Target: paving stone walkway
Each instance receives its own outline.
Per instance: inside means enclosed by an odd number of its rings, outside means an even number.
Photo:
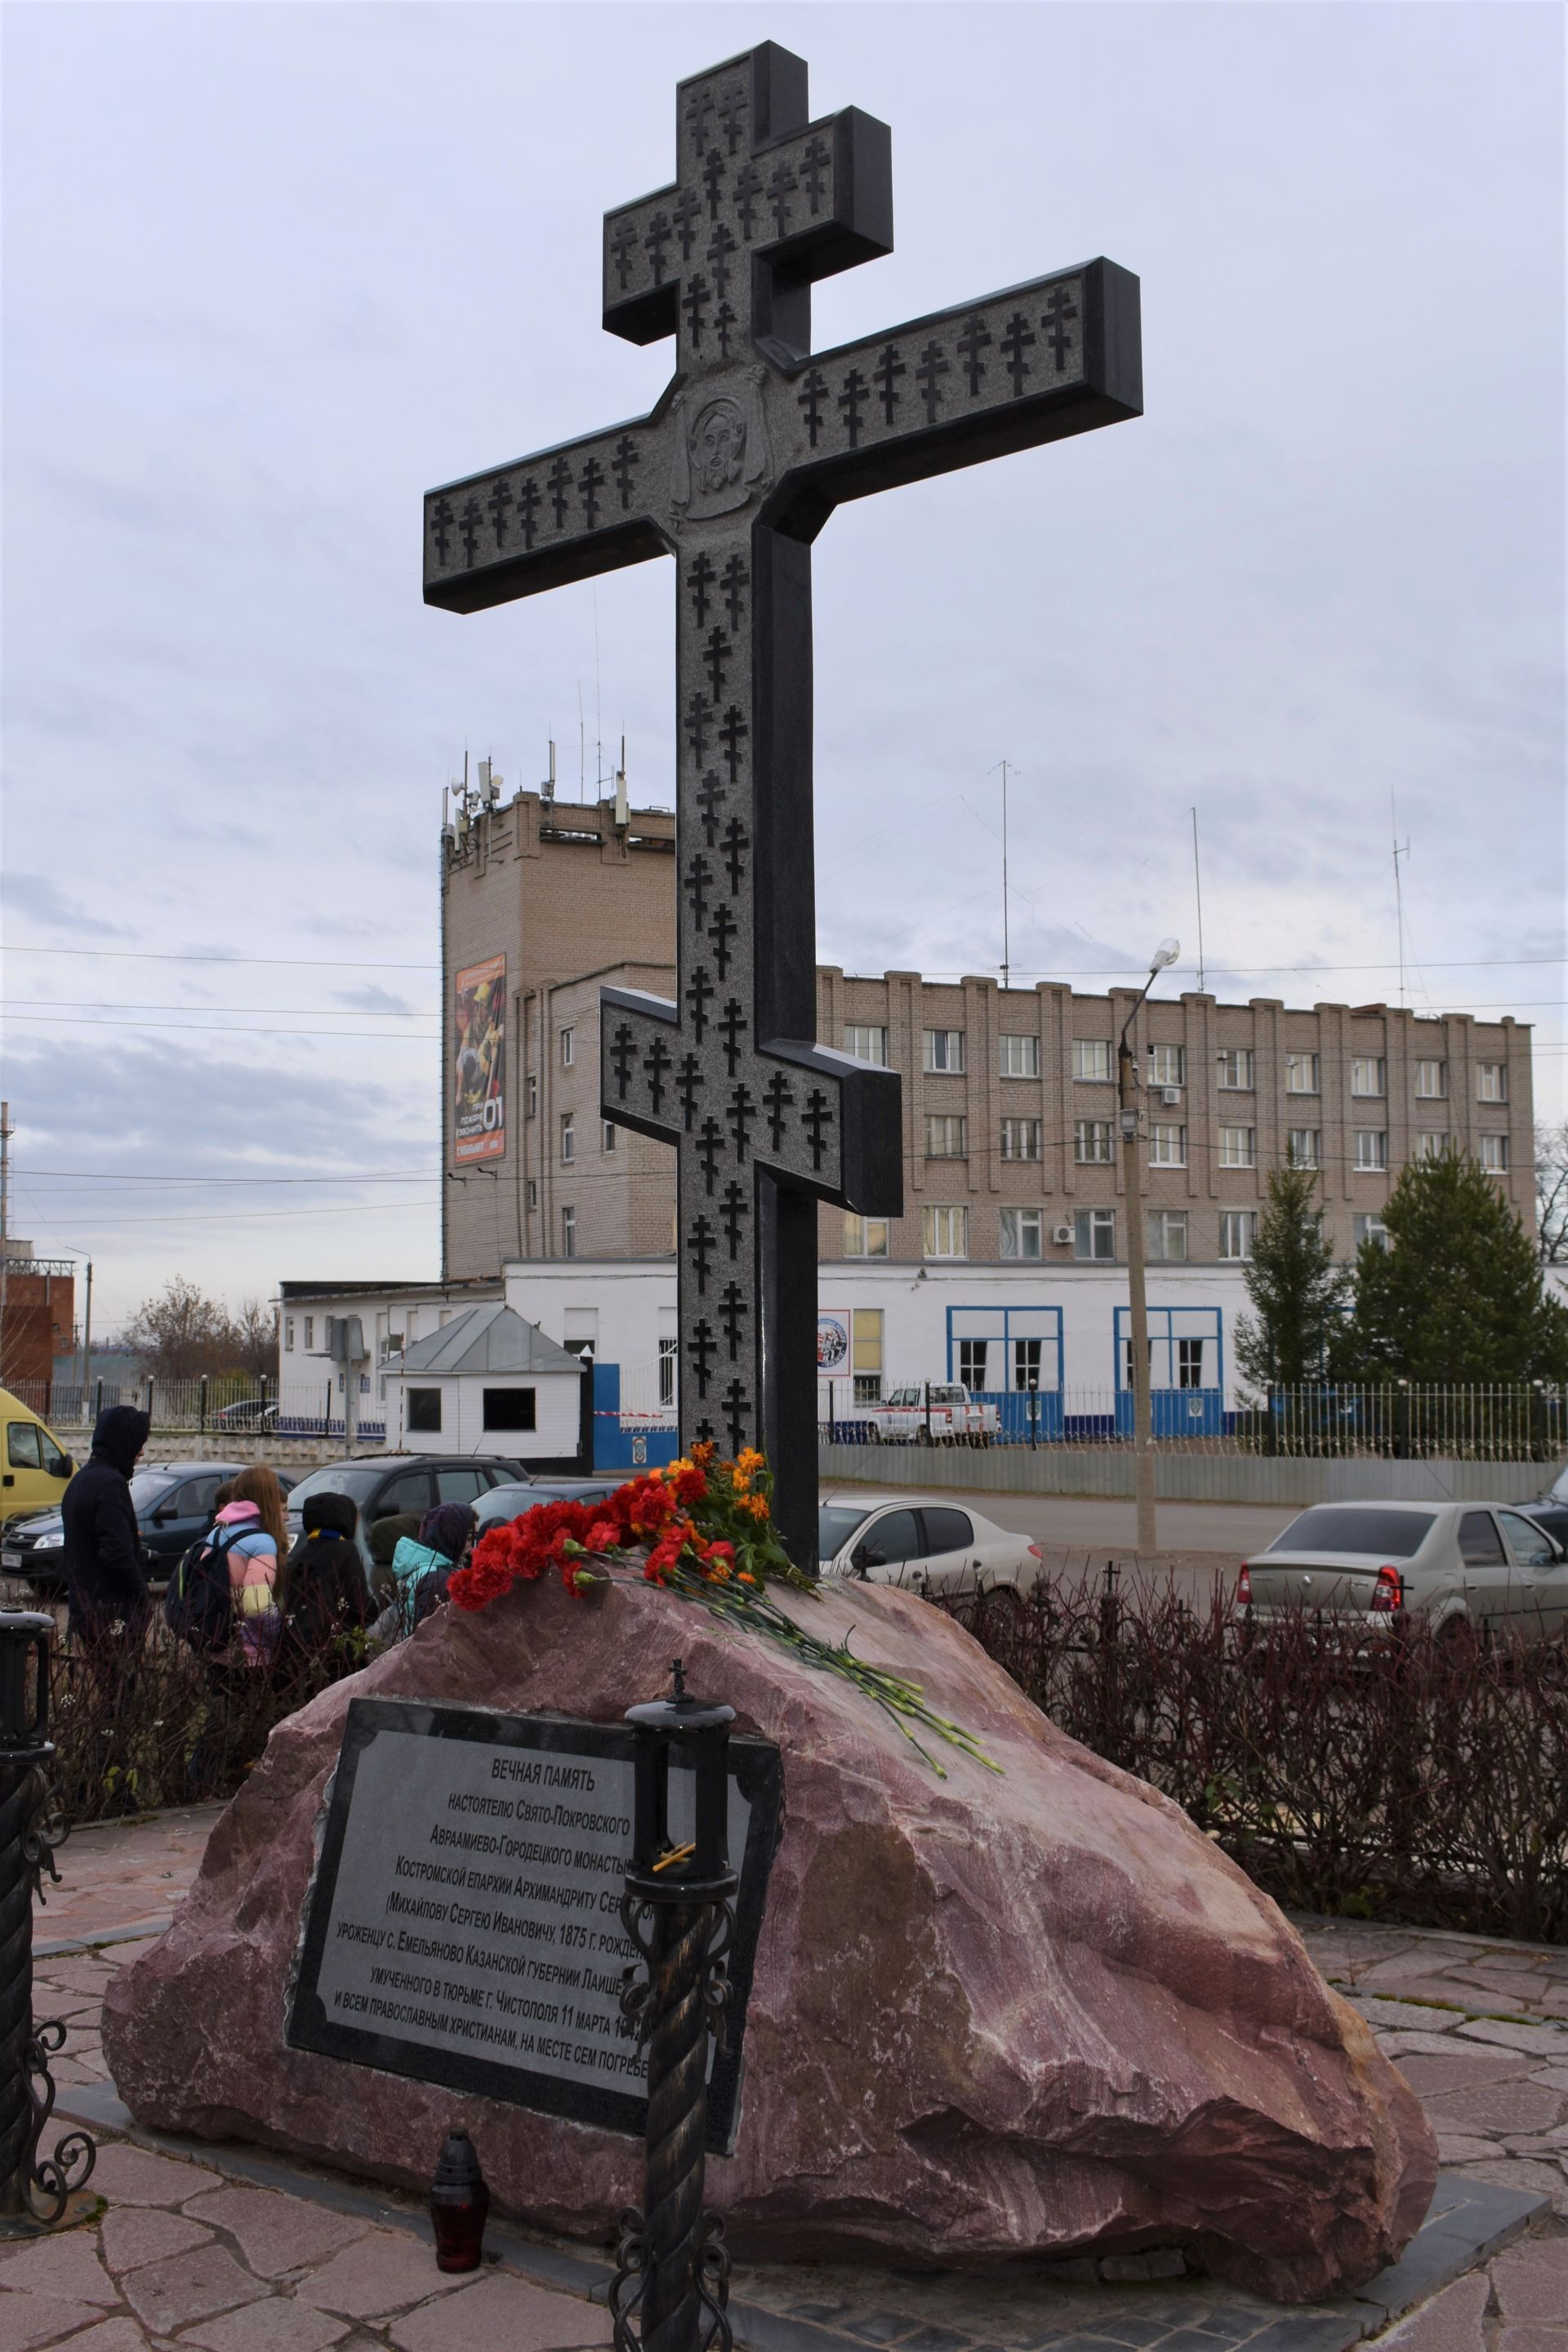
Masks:
[[[751,2352],[845,2352],[872,2345],[921,2352],[1332,2352],[1364,2339],[1382,2352],[1568,2352],[1568,1950],[1298,1918],[1315,1964],[1355,2003],[1428,2106],[1447,2169],[1429,2222],[1398,2272],[1335,2304],[1292,2312],[1183,2274],[1180,2255],[1022,2269],[1004,2279],[871,2272],[839,2264],[737,2267],[737,2343]],[[247,2149],[134,2138],[107,2082],[98,2032],[104,1984],[158,1929],[196,1869],[214,1807],[79,1833],[59,1857],[68,1881],[37,1917],[37,2014],[64,2018],[70,2041],[56,2065],[62,2113],[79,2111],[107,2137],[94,2182],[108,2206],[99,2221],[29,2247],[0,2244],[0,2352],[571,2352],[610,2344],[603,2256],[506,2225],[492,2232],[495,2259],[478,2278],[443,2279],[415,2203]],[[1542,2209],[1521,2235],[1517,2191]]]

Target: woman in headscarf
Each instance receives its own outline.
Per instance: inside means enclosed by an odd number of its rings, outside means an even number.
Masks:
[[[393,1554],[392,1570],[396,1585],[399,1633],[410,1633],[445,1600],[448,1580],[466,1559],[478,1525],[477,1514],[471,1506],[451,1503],[437,1506],[424,1516],[417,1540],[403,1538]]]
[[[339,1637],[364,1627],[372,1610],[356,1539],[357,1512],[352,1499],[328,1491],[309,1496],[302,1505],[302,1533],[286,1562],[282,1604],[285,1622],[285,1649],[295,1661],[321,1656]]]

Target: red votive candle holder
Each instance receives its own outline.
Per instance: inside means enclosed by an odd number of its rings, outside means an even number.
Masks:
[[[438,2269],[447,2273],[476,2270],[482,2260],[484,2229],[491,2200],[468,2132],[460,2126],[448,2135],[437,2163],[429,2200]]]

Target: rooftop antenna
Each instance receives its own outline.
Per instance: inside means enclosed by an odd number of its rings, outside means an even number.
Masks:
[[[1403,920],[1402,884],[1399,862],[1411,855],[1408,836],[1402,845],[1398,839],[1394,793],[1391,785],[1390,793],[1391,833],[1395,900],[1398,962],[1398,1002],[1401,1008],[1405,1006],[1405,937]]]
[[[626,755],[626,740],[623,733],[621,740],[619,765],[616,774],[615,821],[617,829],[624,833],[627,827],[629,819],[628,798]]]
[[[1002,820],[1003,953],[1001,971],[1002,988],[1005,992],[1009,986],[1010,965],[1008,901],[1008,761],[1005,757],[1001,762],[1002,788]]]
[[[1192,822],[1197,928],[1198,977],[1198,993],[1205,993],[1201,890],[1201,869],[1199,858],[1199,839],[1197,809],[1194,804],[1192,809]]]
[[[542,786],[542,799],[552,805],[556,794],[557,769],[556,742],[553,738],[549,740],[548,775]]]
[[[579,794],[580,805],[585,799],[585,727],[581,680],[577,684],[577,697],[579,704],[580,761],[580,784]]]

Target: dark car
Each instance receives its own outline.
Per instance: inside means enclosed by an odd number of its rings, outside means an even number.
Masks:
[[[1523,1516],[1536,1522],[1563,1548],[1568,1550],[1568,1496],[1559,1498],[1553,1495],[1545,1498],[1516,1507]]]
[[[542,1501],[567,1500],[587,1504],[600,1503],[615,1492],[621,1482],[612,1478],[580,1480],[549,1478],[498,1486],[476,1504],[481,1528],[512,1520]]]
[[[497,1487],[529,1484],[527,1472],[515,1459],[489,1456],[384,1454],[349,1459],[314,1470],[295,1486],[288,1500],[287,1523],[291,1538],[300,1532],[302,1502],[315,1492],[341,1493],[355,1504],[359,1516],[358,1541],[367,1570],[371,1565],[366,1531],[377,1519],[406,1513],[420,1518],[438,1503],[458,1502],[478,1506]]]
[[[129,1482],[142,1538],[143,1567],[153,1581],[162,1581],[189,1545],[210,1526],[216,1511],[216,1489],[247,1465],[241,1463],[207,1461],[144,1465]],[[49,1596],[65,1583],[63,1518],[58,1507],[16,1522],[6,1529],[0,1555],[0,1571],[25,1578],[36,1591]],[[278,1472],[279,1483],[287,1495],[296,1474]]]

